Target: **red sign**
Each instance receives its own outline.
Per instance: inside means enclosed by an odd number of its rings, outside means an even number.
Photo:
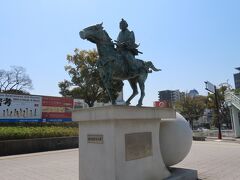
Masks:
[[[67,118],[71,118],[71,113],[69,112],[61,113],[63,112],[42,112],[42,118],[45,119],[50,119],[48,118],[52,119],[56,119]]]
[[[73,105],[73,100],[72,98],[62,97],[57,97],[43,96],[42,99],[42,106],[46,106],[61,107],[71,107],[72,109]]]
[[[42,99],[42,118],[45,119],[52,119],[57,118],[55,119],[66,118],[71,118],[71,113],[73,106],[73,100],[72,98],[62,97],[57,97],[43,96]]]
[[[168,102],[166,101],[154,101],[153,104],[154,107],[158,107],[165,108],[169,107]]]

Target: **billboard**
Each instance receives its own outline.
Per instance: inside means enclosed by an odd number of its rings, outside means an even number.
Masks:
[[[22,95],[6,94],[0,93],[0,122],[62,122],[71,121],[73,105],[73,98],[61,97],[44,96],[28,95]]]
[[[37,122],[41,121],[42,111],[41,107],[42,103],[42,98],[39,96],[22,95],[6,94],[0,94],[0,122],[23,122],[28,121]]]
[[[57,97],[47,96],[43,96],[42,99],[42,117],[43,121],[52,122],[62,122],[71,121],[73,105],[73,100],[72,98],[64,97]]]

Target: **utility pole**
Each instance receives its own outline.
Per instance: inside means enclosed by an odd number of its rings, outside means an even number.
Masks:
[[[214,87],[215,91],[214,96],[215,94],[215,98],[216,112],[217,117],[218,129],[218,139],[222,139],[221,126],[220,120],[219,107],[219,101],[218,96],[219,98],[218,93],[215,85]]]
[[[220,119],[219,108],[219,104],[218,93],[215,85],[214,85],[208,81],[203,82],[205,83],[206,87],[205,89],[213,93],[214,93],[215,97],[215,109],[217,118],[218,128],[218,139],[222,139],[221,126],[220,120],[219,117]]]

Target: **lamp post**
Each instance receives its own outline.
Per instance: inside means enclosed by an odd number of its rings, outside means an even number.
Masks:
[[[220,117],[219,114],[219,106],[218,93],[215,85],[214,85],[208,81],[203,82],[205,83],[206,87],[205,89],[209,91],[210,92],[214,93],[215,97],[216,114],[217,118],[218,128],[218,139],[222,139],[221,126],[221,124],[219,118]]]

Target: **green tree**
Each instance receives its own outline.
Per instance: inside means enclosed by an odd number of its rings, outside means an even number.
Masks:
[[[193,121],[198,119],[203,116],[205,108],[206,108],[206,97],[202,96],[200,96],[190,97],[186,95],[182,97],[180,101],[176,102],[175,107],[175,108],[179,113],[185,117],[188,122],[189,120],[189,122],[193,129]]]
[[[72,83],[67,80],[65,80],[63,81],[58,83],[59,89],[60,87],[60,92],[59,92],[62,96],[67,97],[65,96],[70,96],[71,95],[71,91],[69,90],[72,85]]]
[[[83,99],[87,103],[89,107],[92,107],[96,101],[101,102],[109,102],[109,99],[100,77],[96,67],[96,63],[98,58],[98,54],[96,50],[88,50],[90,51],[75,49],[73,55],[67,55],[68,66],[67,64],[64,69],[67,71],[70,76],[71,80],[69,81],[65,80],[61,82],[59,82],[60,94],[64,96],[71,96],[74,98],[78,98]],[[118,94],[121,90],[123,85],[122,81],[114,81],[115,86],[114,93],[116,99]]]
[[[236,89],[235,88],[234,92],[236,95],[240,95],[240,88]]]
[[[231,128],[232,127],[231,124],[230,110],[228,106],[227,107],[225,101],[224,96],[224,92],[225,92],[227,88],[226,86],[223,86],[218,89],[217,90],[218,103],[219,115],[219,119],[221,124],[225,124],[227,128]],[[211,124],[216,127],[218,127],[217,114],[216,110],[216,106],[215,95],[210,93],[208,95],[207,102],[207,106],[208,108],[213,110],[212,118],[212,122]]]

